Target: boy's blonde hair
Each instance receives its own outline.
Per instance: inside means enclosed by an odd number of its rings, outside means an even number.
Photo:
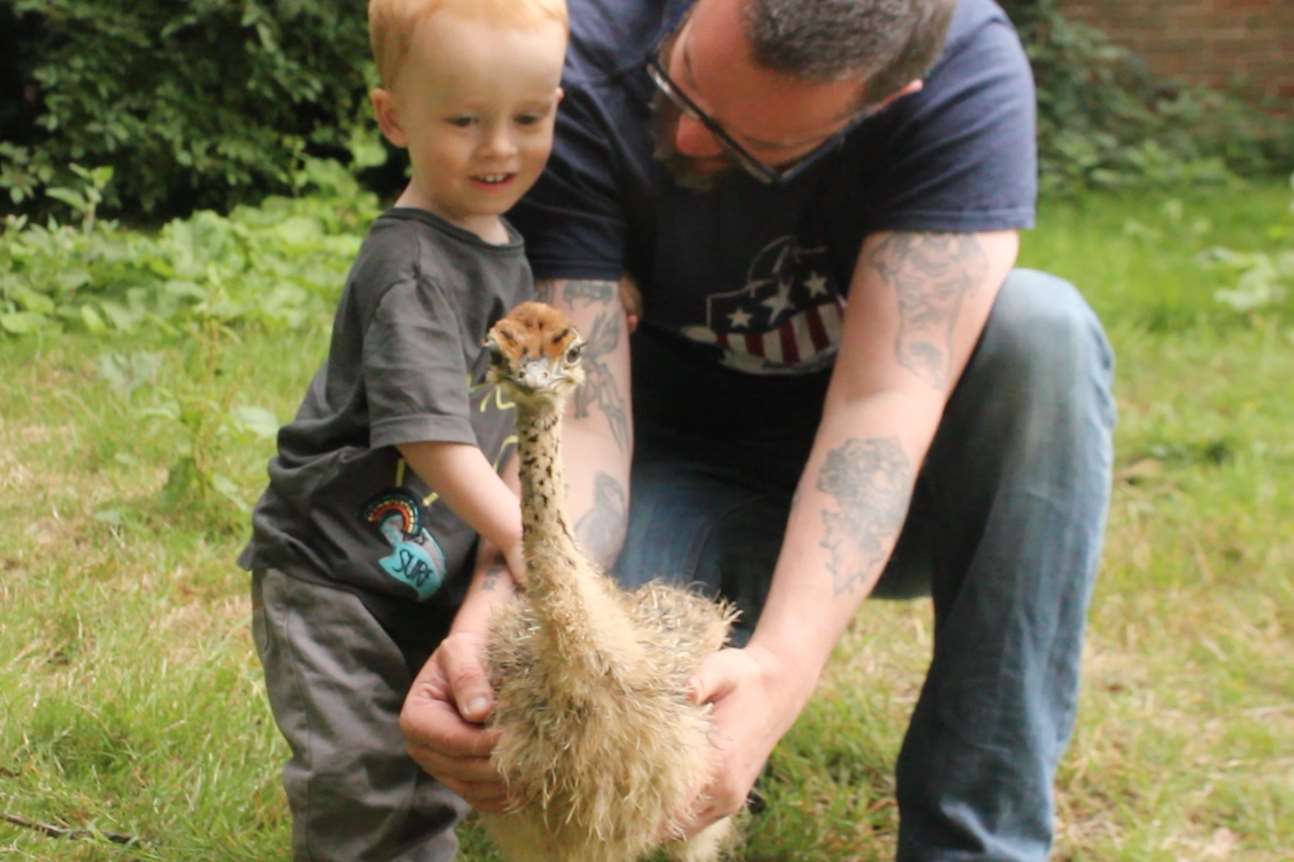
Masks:
[[[564,27],[568,27],[568,14],[565,0],[369,0],[368,11],[371,46],[383,87],[393,88],[409,48],[413,33],[421,20],[437,11],[446,10],[483,20],[498,27],[528,28],[544,21],[556,21]]]

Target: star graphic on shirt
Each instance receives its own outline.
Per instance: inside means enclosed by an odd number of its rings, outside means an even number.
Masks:
[[[812,272],[809,278],[805,279],[805,286],[809,293],[810,297],[822,296],[828,294],[827,285],[827,280],[817,272]]]
[[[727,316],[733,329],[741,328],[748,328],[752,319],[750,314],[743,309],[739,308]]]
[[[761,303],[770,309],[770,322],[776,320],[779,315],[787,310],[791,307],[790,298],[790,292],[791,286],[785,282],[779,282],[776,292]]]

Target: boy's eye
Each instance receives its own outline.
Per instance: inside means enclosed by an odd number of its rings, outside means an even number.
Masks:
[[[474,118],[470,116],[455,116],[447,118],[446,122],[453,126],[460,128],[466,128],[471,126],[474,122]]]
[[[518,115],[514,120],[520,125],[533,125],[541,121],[542,116],[538,114],[529,113]]]

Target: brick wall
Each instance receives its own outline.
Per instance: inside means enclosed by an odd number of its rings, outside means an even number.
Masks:
[[[1099,27],[1117,43],[1137,52],[1154,72],[1189,82],[1213,86],[1237,85],[1256,102],[1271,100],[1279,113],[1294,113],[1294,0],[1060,0],[1059,7],[1069,18]]]

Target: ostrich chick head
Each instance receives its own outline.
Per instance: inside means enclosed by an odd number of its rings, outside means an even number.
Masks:
[[[526,302],[517,306],[491,328],[482,345],[490,352],[491,364],[487,378],[502,386],[509,395],[519,402],[535,405],[558,402],[574,387],[583,382],[584,376],[580,363],[584,343],[579,334],[561,311],[540,302]]]

